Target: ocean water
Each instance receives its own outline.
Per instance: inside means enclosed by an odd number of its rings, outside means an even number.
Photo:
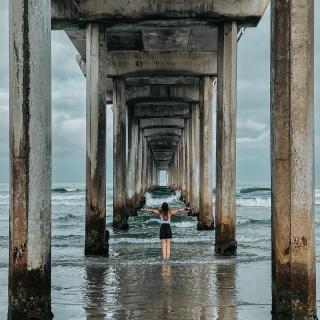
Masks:
[[[244,186],[237,188],[237,228],[238,256],[229,258],[221,258],[214,256],[214,231],[197,232],[196,228],[197,222],[196,218],[180,214],[172,219],[173,240],[172,245],[172,256],[169,263],[162,263],[158,234],[160,225],[157,217],[145,212],[129,219],[130,230],[121,232],[112,230],[112,186],[107,186],[107,227],[110,232],[110,258],[84,257],[85,184],[54,184],[52,191],[52,305],[55,319],[61,320],[78,319],[223,319],[227,320],[240,319],[271,319],[271,236],[270,189],[252,186]],[[8,185],[0,184],[0,319],[5,319],[7,310],[8,210]],[[180,193],[166,195],[146,193],[147,206],[158,208],[164,200],[172,207],[180,207],[184,205],[179,201]],[[320,190],[316,190],[316,246],[320,249]],[[318,274],[320,272],[319,257],[317,249]],[[213,202],[216,197],[213,189]]]

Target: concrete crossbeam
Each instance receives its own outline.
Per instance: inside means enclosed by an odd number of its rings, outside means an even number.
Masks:
[[[217,52],[146,52],[114,51],[107,54],[107,77],[116,77],[130,75],[166,75],[166,76],[179,74],[188,76],[193,75],[216,75],[217,71]]]
[[[190,0],[178,1],[148,0],[137,0],[133,1],[125,0],[110,1],[100,0],[52,0],[52,22],[53,28],[58,29],[74,28],[76,26],[80,26],[91,21],[130,20],[161,19],[188,18],[207,19],[218,22],[222,20],[236,20],[245,25],[256,25],[259,21],[265,10],[270,0],[239,0],[235,2],[234,0],[211,0],[189,1]]]
[[[182,99],[185,101],[195,102],[199,101],[199,84],[190,84],[176,85],[172,84],[168,85],[163,84],[161,85],[148,85],[144,84],[140,85],[130,85],[126,80],[127,95],[127,99],[128,103],[133,100],[134,101],[141,99],[152,100],[156,101],[160,99],[178,99]]]
[[[183,119],[175,118],[156,118],[152,119],[141,119],[140,122],[140,126],[142,129],[153,128],[158,128],[163,127],[172,128],[183,129],[184,127],[184,121]]]
[[[171,118],[169,117],[176,118],[187,118],[189,115],[189,105],[184,103],[174,104],[176,105],[162,103],[161,105],[143,104],[139,104],[134,107],[134,117],[141,118]]]
[[[167,128],[157,128],[153,129],[145,129],[144,132],[144,136],[147,137],[157,135],[161,136],[162,135],[166,135],[170,134],[171,135],[180,136],[182,135],[182,131],[181,129]]]
[[[147,137],[147,142],[154,142],[156,143],[160,141],[161,142],[163,142],[168,143],[166,142],[173,143],[179,143],[180,139],[180,137],[175,135],[170,135],[166,134],[168,135],[157,136],[159,135],[151,136]]]

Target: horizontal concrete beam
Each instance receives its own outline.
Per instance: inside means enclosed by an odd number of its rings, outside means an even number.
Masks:
[[[148,143],[150,147],[150,148],[159,147],[166,147],[175,148],[177,146],[178,142],[169,140],[160,141],[162,140],[160,140],[156,141],[152,140],[148,142]]]
[[[156,143],[160,141],[167,142],[179,143],[180,139],[180,137],[175,135],[164,135],[160,136],[158,135],[154,135],[156,136],[152,136],[146,137],[146,141],[149,143],[155,142]]]
[[[184,103],[174,104],[170,104],[162,103],[161,105],[140,104],[134,106],[134,109],[133,116],[137,118],[188,118],[189,116],[189,105]]]
[[[144,132],[143,131],[145,137],[148,137],[158,135],[164,135],[162,136],[171,135],[180,136],[182,135],[182,131],[181,129],[165,128],[157,128],[155,129],[145,129]]]
[[[175,84],[167,85],[134,85],[132,86],[127,84],[126,86],[127,102],[136,101],[140,99],[152,100],[156,101],[160,99],[164,100],[167,99],[182,99],[185,101],[195,102],[199,101],[199,84],[187,85],[173,85]]]
[[[167,127],[168,128],[178,128],[183,129],[184,127],[184,119],[174,118],[151,118],[149,119],[141,119],[140,122],[140,126],[142,129],[153,128]]]
[[[174,150],[174,148],[169,148],[171,147],[163,148],[155,147],[150,149],[153,151],[151,152],[156,153],[167,153],[172,154]]]
[[[195,75],[199,76],[204,75],[208,75],[213,76],[217,74],[217,52],[154,52],[114,51],[107,54],[107,77],[114,77],[136,75],[141,75],[146,76],[146,74],[151,76],[158,75],[162,76],[177,75]]]
[[[199,77],[191,76],[159,76],[155,77],[145,76],[128,76],[130,77],[126,77],[125,81],[127,85],[131,86],[156,85],[190,85],[192,86],[199,85],[200,81]]]
[[[270,0],[204,0],[192,1],[188,0],[176,1],[152,0],[115,0],[111,1],[99,0],[52,0],[52,29],[60,29],[73,28],[77,26],[81,26],[89,21],[102,22],[108,21],[112,22],[124,20],[168,19],[194,18],[201,19],[208,19],[213,22],[218,22],[224,20],[236,20],[245,25],[256,25],[259,21],[265,10]]]

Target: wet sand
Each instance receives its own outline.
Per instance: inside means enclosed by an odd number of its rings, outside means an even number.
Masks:
[[[130,261],[129,257],[125,261],[116,264],[109,260],[104,259],[89,258],[82,260],[83,266],[55,266],[52,271],[53,283],[52,291],[53,309],[56,320],[71,319],[77,320],[84,319],[206,319],[271,319],[270,313],[271,309],[270,266],[264,261],[240,264],[235,259],[217,259],[212,263],[180,263],[173,258],[169,263],[140,264],[139,261]],[[7,269],[1,268],[1,307],[0,318],[5,320],[6,312],[6,293],[6,277]]]

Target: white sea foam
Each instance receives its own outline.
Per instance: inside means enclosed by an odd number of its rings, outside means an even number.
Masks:
[[[194,221],[184,221],[182,222],[172,223],[172,226],[179,228],[195,228],[196,226],[196,222]]]
[[[153,198],[151,194],[147,192],[145,195],[146,199],[146,206],[148,207],[157,208],[161,206],[163,202],[167,202],[169,205],[175,202],[178,202],[180,198],[182,192],[176,191],[175,194],[168,197],[158,198]]]
[[[171,226],[178,228],[195,228],[196,226],[196,221],[185,221],[177,222],[171,221]],[[148,219],[147,223],[156,223],[160,225],[160,219],[153,218],[149,220]]]
[[[237,218],[237,225],[244,225],[250,223],[250,219],[244,218]]]
[[[240,207],[271,207],[271,198],[262,198],[256,197],[258,198],[240,198],[236,199],[236,205]]]

